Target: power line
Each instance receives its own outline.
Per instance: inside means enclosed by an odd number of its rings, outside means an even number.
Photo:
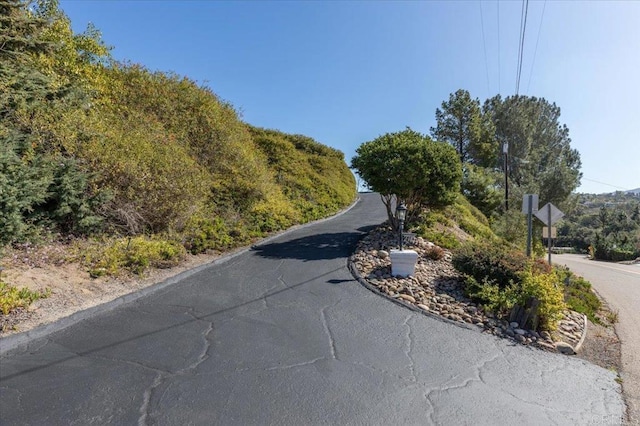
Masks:
[[[595,180],[587,178],[583,176],[582,179],[592,182],[615,188],[622,190],[628,191],[629,190],[628,188],[624,188],[619,186],[610,184]]]
[[[539,41],[540,37],[543,20],[546,7],[546,4],[547,0],[545,0],[543,6],[539,27],[538,34],[534,51],[533,59],[532,63],[531,68],[529,79],[527,86],[527,93],[529,93],[529,89],[532,77],[537,51]]]
[[[479,2],[478,2],[480,9],[481,24],[484,55],[486,75],[488,95],[487,96],[491,96],[488,65],[486,46],[483,17],[482,5],[482,1],[481,1]]]
[[[528,13],[528,0],[523,0],[521,12],[520,38],[519,45],[518,64],[517,68],[516,87],[516,96],[519,92],[519,90],[521,75],[523,59],[524,44],[525,38],[527,17]]]

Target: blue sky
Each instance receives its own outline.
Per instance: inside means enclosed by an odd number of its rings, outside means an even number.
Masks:
[[[521,2],[473,1],[314,2],[122,1],[61,0],[60,4],[78,33],[91,21],[100,31],[116,58],[142,64],[153,70],[171,71],[205,84],[240,111],[244,120],[254,125],[302,134],[344,151],[348,163],[359,145],[384,133],[402,130],[407,126],[427,134],[434,123],[435,109],[455,90],[463,88],[482,101],[499,93],[504,97],[515,94]],[[542,97],[557,104],[562,110],[561,122],[569,126],[572,146],[581,152],[583,179],[579,192],[599,193],[640,187],[640,1],[613,2],[577,1],[530,1],[528,11],[520,94]]]

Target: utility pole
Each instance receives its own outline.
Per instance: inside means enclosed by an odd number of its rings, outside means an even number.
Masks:
[[[503,143],[504,165],[504,172],[505,178],[504,176],[505,182],[505,211],[509,211],[508,192],[508,142]]]

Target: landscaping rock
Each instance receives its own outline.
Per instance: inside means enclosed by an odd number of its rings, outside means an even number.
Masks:
[[[397,247],[397,234],[382,226],[362,239],[350,260],[351,265],[368,284],[375,287],[384,295],[413,304],[422,310],[458,322],[476,325],[480,331],[502,337],[508,337],[522,344],[529,344],[541,349],[574,354],[573,345],[577,344],[585,325],[582,314],[569,311],[563,312],[563,317],[554,335],[560,342],[555,345],[549,332],[543,331],[539,333],[522,329],[518,323],[495,319],[492,314],[484,311],[465,296],[463,279],[451,263],[451,253],[445,249],[444,259],[434,260],[427,257],[425,252],[436,245],[419,237],[415,238],[415,243],[406,246],[419,254],[414,276],[406,278],[392,277],[389,250]]]
[[[406,294],[401,294],[400,293],[399,298],[407,301],[413,303],[417,302],[416,301],[414,297]]]
[[[575,352],[572,346],[564,342],[555,342],[555,347],[557,351],[563,354],[570,355],[575,355]]]

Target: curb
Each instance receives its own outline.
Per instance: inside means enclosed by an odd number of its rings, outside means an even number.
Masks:
[[[582,333],[581,337],[579,341],[574,348],[574,352],[578,353],[580,350],[586,338],[587,333],[588,323],[587,318],[585,314],[583,314],[584,327]]]
[[[265,238],[254,244],[240,248],[225,254],[212,261],[177,274],[160,282],[93,307],[79,311],[50,323],[38,326],[30,330],[13,334],[0,338],[0,356],[4,356],[9,352],[26,346],[34,340],[62,330],[94,316],[114,309],[120,306],[131,303],[148,296],[175,284],[207,268],[224,263],[250,251],[255,247],[266,243],[303,228],[328,221],[343,215],[352,209],[361,199],[357,193],[355,200],[346,208],[332,216],[292,227]]]

